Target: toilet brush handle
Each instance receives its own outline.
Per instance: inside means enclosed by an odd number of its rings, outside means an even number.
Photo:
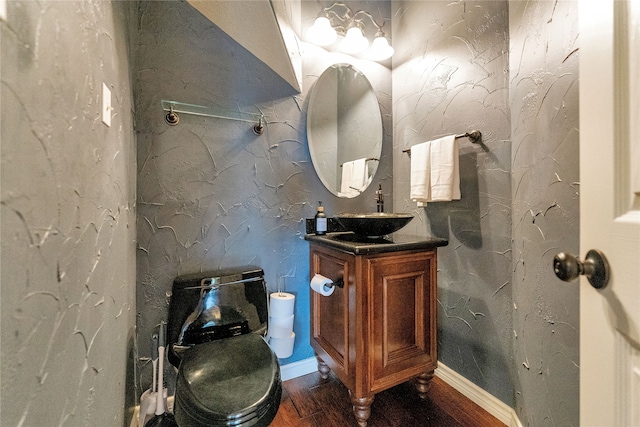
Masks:
[[[164,352],[165,348],[161,346],[159,349],[158,377],[158,390],[156,394],[156,408],[155,415],[160,415],[165,412],[164,405],[164,398],[163,375],[164,365],[163,361],[164,357]]]
[[[164,405],[164,397],[163,376],[164,364],[165,342],[165,324],[163,320],[160,325],[159,337],[158,342],[158,381],[157,386],[158,390],[156,396],[156,410],[155,414],[160,415],[165,412]]]
[[[157,372],[158,350],[158,335],[154,333],[152,336],[152,365],[153,369],[152,382],[152,386],[151,391],[154,392],[158,390],[156,390],[157,384]]]

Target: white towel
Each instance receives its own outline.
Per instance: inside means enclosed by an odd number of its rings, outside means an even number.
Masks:
[[[356,160],[343,163],[342,168],[342,175],[340,196],[351,197],[359,195],[365,189],[368,182],[368,167],[366,158]]]
[[[431,142],[425,142],[411,147],[411,166],[410,189],[410,196],[412,200],[417,202],[419,206],[429,201],[431,197],[430,160]]]
[[[461,199],[460,188],[459,163],[458,143],[455,135],[450,135],[431,142],[431,202],[457,200]]]
[[[460,191],[459,162],[458,145],[454,134],[439,139],[415,145],[411,149],[411,190],[410,195],[411,199],[417,202],[419,206],[423,206],[427,202],[459,200],[461,196]]]

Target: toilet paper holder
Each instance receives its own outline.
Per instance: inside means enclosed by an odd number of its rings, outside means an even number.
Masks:
[[[310,287],[316,292],[326,297],[331,296],[334,292],[336,287],[340,288],[344,288],[344,281],[342,276],[334,280],[328,277],[322,275],[318,273],[315,273],[310,282]]]
[[[344,288],[344,281],[342,277],[336,280],[337,281],[332,282],[332,285],[337,287],[340,288]]]
[[[334,287],[343,288],[344,288],[344,281],[342,277],[339,278],[334,281],[332,279],[330,283],[323,284],[327,291],[328,290]]]

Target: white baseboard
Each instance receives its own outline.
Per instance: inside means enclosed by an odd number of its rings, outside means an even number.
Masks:
[[[514,410],[510,407],[486,391],[451,369],[439,361],[438,366],[434,374],[486,411],[509,427],[523,427]],[[315,357],[311,357],[300,361],[281,366],[281,372],[282,380],[285,381],[317,371],[317,361]]]
[[[281,366],[281,376],[283,381],[289,380],[295,378],[312,373],[317,371],[317,360],[314,356],[306,359]]]
[[[435,374],[437,376],[462,394],[509,427],[522,427],[522,425],[513,408],[512,408],[483,389],[451,369],[439,361]]]

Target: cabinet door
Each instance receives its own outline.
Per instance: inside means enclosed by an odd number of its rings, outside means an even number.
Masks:
[[[436,343],[436,258],[435,251],[389,256],[368,259],[369,283],[370,325],[369,346],[370,350],[369,367],[370,391],[377,392],[400,383],[424,372],[433,371],[437,366]]]
[[[311,276],[318,274],[325,276],[335,282],[344,278],[344,288],[336,287],[332,295],[328,296],[323,296],[311,290],[311,324],[312,346],[316,351],[331,368],[345,383],[349,383],[350,370],[349,335],[349,279],[350,271],[349,256],[336,251],[328,251],[321,248],[311,248]],[[323,357],[323,352],[327,354],[329,358]]]

